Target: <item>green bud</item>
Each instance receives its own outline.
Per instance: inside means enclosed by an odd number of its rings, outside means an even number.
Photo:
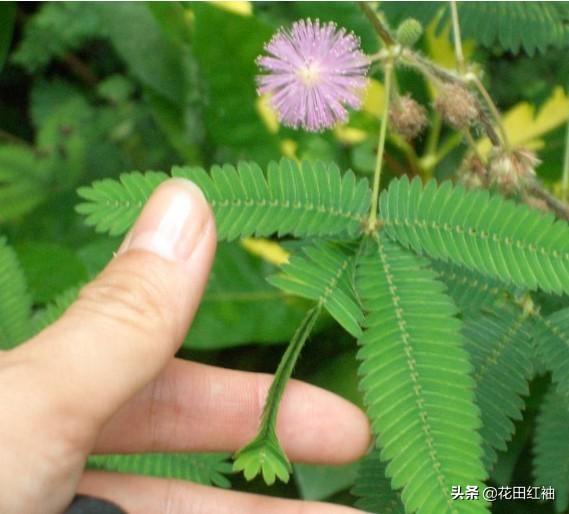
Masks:
[[[398,42],[407,47],[411,47],[418,41],[422,34],[423,28],[420,22],[413,18],[408,18],[401,23],[397,29],[396,34],[396,38]]]

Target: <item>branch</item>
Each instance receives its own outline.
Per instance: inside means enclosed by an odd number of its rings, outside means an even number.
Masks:
[[[558,218],[569,221],[569,206],[565,203],[557,198],[543,187],[536,179],[527,186],[527,192],[528,192],[535,197],[544,201],[553,213],[554,212]]]

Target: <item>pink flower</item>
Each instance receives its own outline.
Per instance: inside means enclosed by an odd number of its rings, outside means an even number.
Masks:
[[[258,76],[258,94],[268,93],[272,107],[276,110],[282,123],[293,128],[301,127],[309,131],[319,131],[331,127],[337,122],[346,121],[348,115],[346,107],[357,109],[361,106],[363,92],[366,85],[366,74],[370,61],[360,49],[359,38],[342,28],[338,29],[334,23],[321,24],[319,20],[313,22],[309,19],[295,22],[290,30],[281,28],[264,48],[269,55],[259,57],[257,63],[265,74]]]

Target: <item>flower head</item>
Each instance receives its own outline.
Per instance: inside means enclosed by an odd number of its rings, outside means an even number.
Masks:
[[[356,109],[360,107],[365,86],[369,60],[360,49],[358,38],[342,28],[338,29],[334,23],[321,24],[318,19],[314,22],[309,19],[295,22],[290,30],[280,29],[265,47],[267,54],[258,58],[257,62],[264,74],[257,77],[259,94],[269,93],[271,106],[277,111],[279,118],[285,125],[295,128],[301,127],[310,131],[320,131],[348,118],[346,106]]]
[[[459,130],[467,127],[473,124],[479,115],[475,100],[472,94],[462,86],[457,84],[445,84],[442,88],[434,103],[434,107],[451,126]]]
[[[397,98],[390,108],[389,115],[389,120],[393,129],[407,140],[410,141],[417,137],[424,129],[428,122],[425,108],[419,104],[409,95]]]

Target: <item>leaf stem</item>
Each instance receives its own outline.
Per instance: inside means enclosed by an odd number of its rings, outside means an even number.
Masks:
[[[373,232],[376,228],[378,203],[379,195],[380,183],[383,160],[389,113],[393,67],[393,63],[390,59],[385,65],[384,69],[385,75],[384,98],[384,111],[380,128],[377,152],[374,174],[373,188],[371,206],[368,221],[368,229]]]
[[[261,424],[258,437],[266,436],[275,430],[277,416],[281,398],[301,351],[313,328],[321,311],[321,304],[319,303],[307,312],[292,338],[280,362],[266,400],[261,420]]]
[[[561,198],[565,201],[569,200],[569,122],[566,129],[566,136],[564,154],[563,169],[561,187]]]
[[[457,68],[461,76],[464,72],[465,68],[465,64],[461,38],[460,27],[458,15],[457,3],[456,0],[450,0],[450,4],[452,23],[453,28],[454,46],[457,64]]]

